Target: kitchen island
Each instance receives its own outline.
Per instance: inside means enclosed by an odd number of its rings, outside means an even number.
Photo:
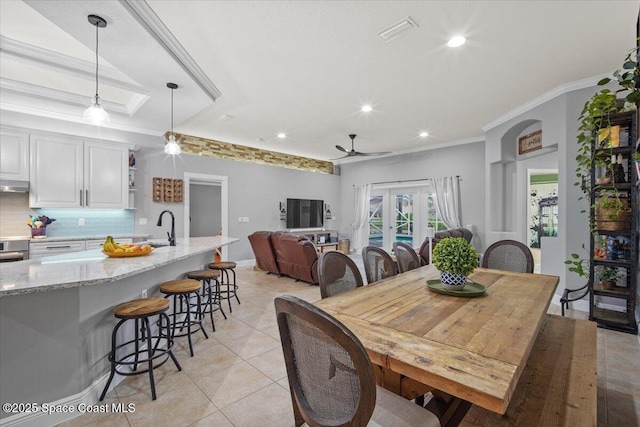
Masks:
[[[48,257],[37,260],[0,264],[0,397],[3,403],[95,403],[109,372],[107,357],[109,351],[111,331],[116,322],[112,310],[118,303],[139,298],[144,290],[150,296],[161,296],[158,291],[159,284],[165,281],[183,278],[185,272],[206,268],[206,264],[213,261],[215,249],[236,242],[236,238],[217,236],[179,239],[174,247],[167,246],[156,248],[147,256],[127,258],[108,258],[99,250],[86,251]],[[67,419],[69,414],[59,414],[54,418],[40,414],[9,414],[2,412],[2,424],[32,420],[35,425],[48,425]]]

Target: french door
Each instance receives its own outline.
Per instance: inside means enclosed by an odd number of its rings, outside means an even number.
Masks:
[[[428,186],[423,185],[414,187],[380,188],[372,189],[370,200],[369,221],[369,245],[379,247],[390,251],[394,242],[398,241],[406,243],[415,248],[419,248],[426,237],[427,227],[433,227],[436,231],[446,229],[445,225],[441,222],[436,213],[435,198]]]

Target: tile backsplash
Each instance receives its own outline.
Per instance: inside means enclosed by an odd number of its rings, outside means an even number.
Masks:
[[[46,228],[47,237],[63,237],[88,236],[114,234],[134,234],[134,211],[128,210],[54,209],[30,209],[28,201],[29,197],[27,193],[0,193],[0,237],[15,236],[30,236],[30,230],[26,223],[29,216],[36,215],[44,215],[57,220]],[[79,225],[80,219],[84,219],[84,226]]]

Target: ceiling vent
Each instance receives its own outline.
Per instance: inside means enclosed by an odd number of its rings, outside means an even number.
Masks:
[[[407,17],[402,20],[385,29],[378,34],[380,38],[387,42],[395,39],[413,28],[418,27],[418,25],[411,17]]]

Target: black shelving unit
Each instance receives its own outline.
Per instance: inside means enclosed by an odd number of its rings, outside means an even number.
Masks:
[[[639,182],[632,155],[635,151],[637,142],[637,113],[632,111],[611,115],[610,126],[620,126],[621,130],[628,135],[628,141],[621,141],[621,147],[609,148],[592,147],[592,154],[606,156],[622,156],[626,182],[597,185],[596,180],[601,172],[592,167],[591,174],[591,218],[595,218],[595,205],[599,197],[615,189],[622,198],[626,198],[631,209],[631,220],[629,229],[613,231],[596,229],[590,236],[590,278],[587,285],[590,307],[589,316],[590,320],[596,321],[600,327],[636,334],[639,332],[635,317],[638,282],[638,265],[640,261],[638,247],[639,225]],[[611,290],[603,287],[598,278],[598,271],[604,268],[615,268],[620,276]],[[602,245],[603,241],[612,242],[611,251],[596,251],[598,245]],[[621,245],[619,251],[615,245]]]

